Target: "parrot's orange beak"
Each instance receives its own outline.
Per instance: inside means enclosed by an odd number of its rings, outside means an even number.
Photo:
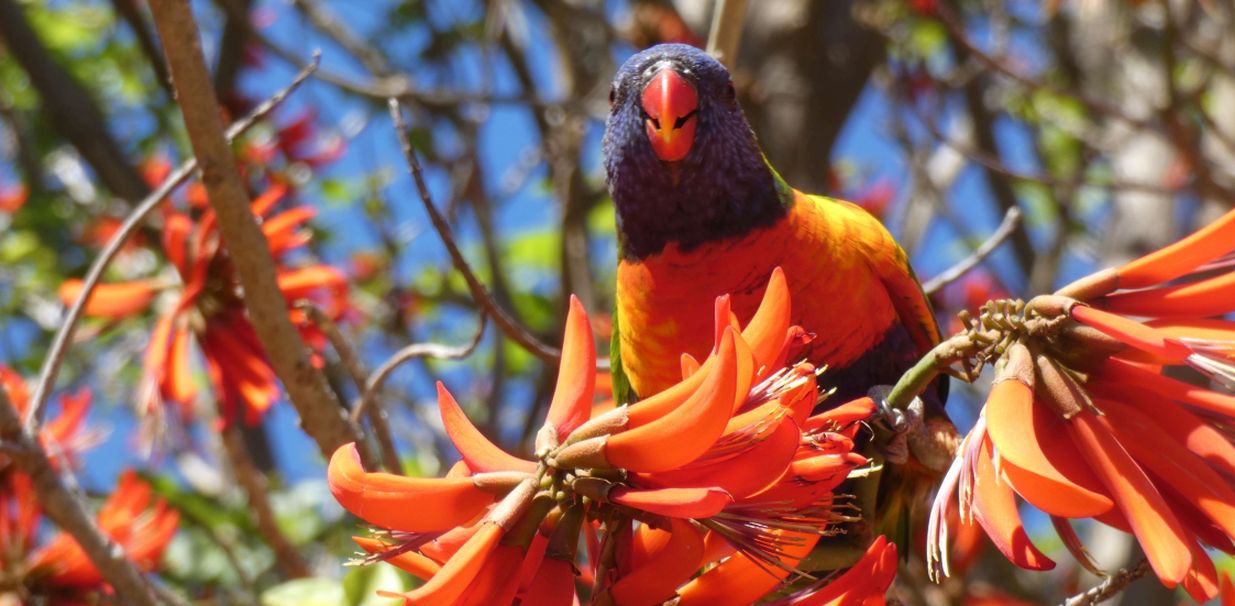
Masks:
[[[692,147],[697,123],[698,97],[694,87],[672,68],[664,68],[651,78],[643,90],[641,100],[643,109],[648,117],[645,123],[648,138],[657,156],[666,161],[678,161],[685,157]]]

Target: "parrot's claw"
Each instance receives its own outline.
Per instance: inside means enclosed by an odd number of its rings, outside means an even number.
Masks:
[[[892,386],[878,385],[869,390],[868,394],[877,404],[877,410],[872,420],[877,430],[889,436],[881,445],[881,450],[886,462],[896,465],[904,464],[909,460],[911,436],[922,434],[924,430],[923,417],[925,406],[921,398],[915,398],[906,409],[893,408],[887,404],[886,397]]]

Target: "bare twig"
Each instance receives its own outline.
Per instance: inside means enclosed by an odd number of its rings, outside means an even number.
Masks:
[[[727,67],[732,70],[736,62],[737,56],[747,4],[747,0],[716,0],[707,45],[707,52],[715,57]]]
[[[945,26],[951,39],[966,53],[988,68],[999,73],[1030,90],[1041,91],[1072,98],[1094,111],[1119,120],[1140,128],[1153,129],[1150,118],[1140,118],[1129,115],[1117,107],[1100,99],[1093,98],[1074,90],[1065,90],[1051,85],[1029,75],[1018,72],[1012,67],[1013,63],[1005,57],[995,57],[983,50],[967,33],[960,18],[947,7],[940,5],[937,14],[941,23]]]
[[[360,61],[372,75],[382,77],[390,75],[393,71],[384,55],[360,36],[349,29],[344,21],[338,18],[325,7],[312,0],[293,0],[293,4],[313,23],[314,27],[330,38]]]
[[[101,280],[103,274],[127,241],[149,215],[169,194],[191,177],[197,167],[197,158],[190,158],[174,170],[157,189],[139,203],[116,231],[89,268],[77,299],[69,309],[52,343],[42,368],[26,414],[25,423],[27,430],[32,430],[35,424],[41,421],[43,407],[54,386],[69,343],[72,339],[88,298]],[[232,124],[227,130],[226,137],[229,142],[245,132],[279,105],[317,69],[320,55],[315,54],[312,63],[305,67],[290,84],[265,101],[242,119]]]
[[[169,99],[173,96],[174,92],[171,88],[170,78],[158,44],[147,24],[136,0],[112,0],[112,4],[119,16],[127,23],[138,43],[139,47],[149,62],[155,74],[158,85],[167,93]]]
[[[586,114],[598,119],[604,115],[593,112],[582,102],[575,99],[555,100],[529,95],[492,94],[461,90],[423,90],[416,88],[410,78],[398,72],[376,76],[367,80],[361,80],[327,69],[320,69],[315,76],[315,80],[328,84],[343,92],[380,102],[395,97],[406,103],[440,111],[455,110],[461,105],[478,104],[509,105],[525,105],[542,109],[552,109],[569,113]],[[250,37],[281,60],[295,67],[303,66],[306,62],[295,50],[276,41],[257,28],[250,26],[248,32]],[[220,4],[229,14],[244,14],[237,0],[219,0]]]
[[[365,390],[367,373],[356,349],[341,331],[336,323],[319,308],[308,301],[303,300],[297,302],[296,306],[305,311],[309,319],[324,333],[339,357],[341,363],[361,393]],[[375,404],[368,409],[367,417],[372,427],[380,452],[384,467],[391,473],[401,473],[400,459],[391,432],[385,411],[381,406]],[[353,416],[352,421],[358,425],[362,422],[360,416]]]
[[[1113,575],[1105,579],[1098,585],[1086,591],[1068,598],[1064,601],[1062,606],[1091,606],[1106,600],[1112,597],[1136,580],[1147,574],[1150,570],[1150,566],[1147,560],[1143,559],[1131,568],[1121,569]]]
[[[434,227],[447,249],[456,268],[463,276],[473,297],[494,320],[503,333],[541,360],[553,365],[558,365],[561,351],[541,342],[499,305],[473,272],[454,239],[452,230],[433,202],[431,194],[424,179],[420,163],[407,137],[407,128],[398,99],[392,98],[388,100],[390,111],[401,146],[420,197]]]
[[[461,359],[470,355],[481,342],[487,323],[487,315],[482,311],[477,329],[471,341],[464,346],[452,346],[435,343],[415,343],[400,350],[384,362],[367,380],[362,394],[352,411],[353,422],[357,422],[372,404],[391,372],[404,362],[419,358],[450,359]]]
[[[1011,207],[1006,212],[1000,224],[990,237],[964,259],[930,280],[923,285],[923,291],[928,295],[932,295],[942,288],[958,279],[982,262],[1009,238],[1019,225],[1023,214],[1018,207]]]
[[[1082,176],[1064,179],[1045,174],[1039,174],[1020,171],[1011,168],[1000,159],[988,154],[982,150],[958,140],[943,132],[938,123],[913,101],[912,96],[902,92],[905,105],[921,125],[926,128],[933,139],[980,165],[989,171],[993,171],[1013,180],[1036,183],[1051,187],[1065,187],[1069,188],[1090,187],[1124,191],[1142,192],[1163,195],[1174,195],[1179,193],[1179,189],[1141,181],[1122,180],[1113,177],[1108,181],[1102,181],[1087,179]],[[902,73],[899,79],[903,86],[907,79]]]
[[[267,480],[265,476],[252,462],[239,427],[234,423],[230,423],[223,431],[222,439],[225,451],[238,483],[247,495],[249,508],[251,509],[257,529],[274,553],[276,563],[286,577],[293,578],[302,578],[311,576],[311,572],[296,547],[279,528],[269,497]]]
[[[39,505],[50,519],[74,539],[106,580],[113,587],[123,603],[139,606],[154,606],[155,600],[147,584],[136,567],[125,557],[123,549],[101,531],[80,501],[75,497],[53,465],[37,436],[23,428],[22,421],[4,389],[0,389],[0,439],[13,446],[5,451],[13,463],[31,478]]]
[[[340,445],[357,441],[360,454],[366,465],[374,465],[373,456],[364,445],[360,432],[346,417],[338,400],[328,388],[322,375],[312,365],[306,348],[288,315],[288,304],[278,286],[276,267],[266,239],[251,210],[248,193],[237,169],[234,155],[225,138],[215,94],[201,50],[200,37],[188,0],[166,0],[150,4],[173,78],[189,138],[200,166],[210,205],[216,215],[223,242],[228,250],[244,293],[243,300],[249,318],[274,371],[278,375],[299,415],[301,426],[316,442],[323,455],[330,456]]]

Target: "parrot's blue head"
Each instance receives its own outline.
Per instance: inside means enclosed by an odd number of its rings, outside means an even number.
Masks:
[[[769,223],[783,213],[771,173],[762,156],[753,133],[739,105],[730,75],[723,65],[701,50],[681,43],[654,46],[630,57],[615,76],[610,93],[611,110],[606,125],[603,148],[610,193],[616,205],[621,252],[626,258],[641,258],[661,251],[668,243],[676,243],[685,250]]]

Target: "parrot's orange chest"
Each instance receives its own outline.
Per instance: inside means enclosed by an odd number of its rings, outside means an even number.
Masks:
[[[617,307],[622,365],[635,392],[646,397],[680,380],[680,355],[685,352],[702,361],[712,346],[714,298],[729,293],[733,310],[743,324],[750,319],[757,307],[772,270],[779,265],[785,271],[792,298],[793,322],[816,335],[801,355],[817,365],[825,363],[842,366],[854,360],[880,340],[897,318],[891,300],[868,264],[861,230],[826,212],[816,203],[800,194],[784,217],[774,224],[731,239],[708,243],[684,253],[673,243],[660,253],[637,261],[621,261],[618,268]]]

